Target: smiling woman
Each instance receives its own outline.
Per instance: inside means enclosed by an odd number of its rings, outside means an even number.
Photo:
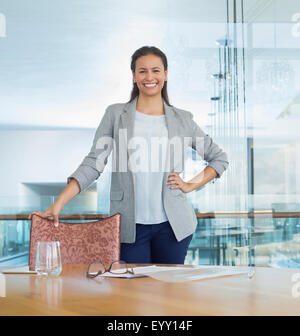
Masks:
[[[114,139],[116,150],[114,154],[119,162],[129,154],[129,159],[125,166],[116,164],[117,170],[112,175],[111,182],[110,205],[110,215],[121,213],[121,259],[129,263],[144,263],[183,264],[191,241],[197,225],[197,219],[194,211],[184,194],[192,191],[201,187],[213,179],[222,175],[228,165],[227,156],[195,122],[191,113],[174,107],[169,102],[167,91],[167,82],[168,68],[167,59],[164,53],[156,47],[143,46],[132,55],[131,65],[133,84],[130,101],[124,104],[115,104],[108,106],[96,132],[92,147],[89,153],[75,172],[68,179],[68,185],[54,204],[44,212],[34,212],[40,216],[54,219],[55,224],[58,224],[58,216],[65,204],[77,194],[86,189],[103,171],[110,153],[106,147],[100,147],[96,144],[104,138]],[[170,145],[176,137],[182,145],[188,137],[188,144],[208,161],[208,166],[190,181],[183,181],[179,175],[183,170],[184,164],[167,158],[177,149],[171,150]],[[133,171],[130,163],[133,157],[141,161],[145,158],[153,137],[168,139],[163,144],[163,153],[156,161],[163,162],[159,171]],[[134,144],[136,139],[143,138],[146,145],[139,152],[139,158],[136,158],[135,147],[127,145],[124,152],[119,150],[123,145],[118,136],[125,129],[128,135],[128,144]],[[104,164],[97,165],[99,156]],[[200,142],[204,144],[201,149],[196,145]]]

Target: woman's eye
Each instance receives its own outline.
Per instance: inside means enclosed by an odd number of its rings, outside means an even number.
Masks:
[[[159,70],[155,70],[154,72],[161,72]],[[138,73],[145,73],[145,71],[141,71]]]

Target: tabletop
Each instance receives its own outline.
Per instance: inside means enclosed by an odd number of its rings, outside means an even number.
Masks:
[[[0,316],[45,315],[72,315],[125,316],[173,316],[230,315],[300,315],[300,269],[294,269],[255,267],[255,276],[251,279],[243,275],[205,280],[197,280],[180,283],[160,281],[149,277],[129,279],[115,278],[101,278],[87,279],[85,273],[88,265],[64,265],[61,275],[55,278],[24,274],[0,274],[2,285],[2,298],[0,290]],[[181,267],[192,267],[186,265]]]

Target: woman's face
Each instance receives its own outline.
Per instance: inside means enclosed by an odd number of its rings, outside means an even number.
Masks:
[[[161,91],[164,85],[165,80],[167,80],[167,76],[168,70],[165,71],[163,66],[162,59],[158,56],[151,54],[139,57],[136,61],[135,73],[133,73],[133,80],[136,81],[139,90],[139,94],[147,96],[152,96],[161,95]]]

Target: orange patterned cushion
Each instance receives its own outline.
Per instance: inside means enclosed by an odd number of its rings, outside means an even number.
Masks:
[[[60,241],[62,264],[88,264],[94,261],[101,261],[106,264],[120,259],[120,227],[121,215],[117,214],[99,221],[80,223],[73,223],[59,222],[59,226],[55,228],[53,221],[42,218],[37,215],[33,215],[31,221],[29,257],[29,270],[35,270],[35,262],[37,242],[46,241]]]

